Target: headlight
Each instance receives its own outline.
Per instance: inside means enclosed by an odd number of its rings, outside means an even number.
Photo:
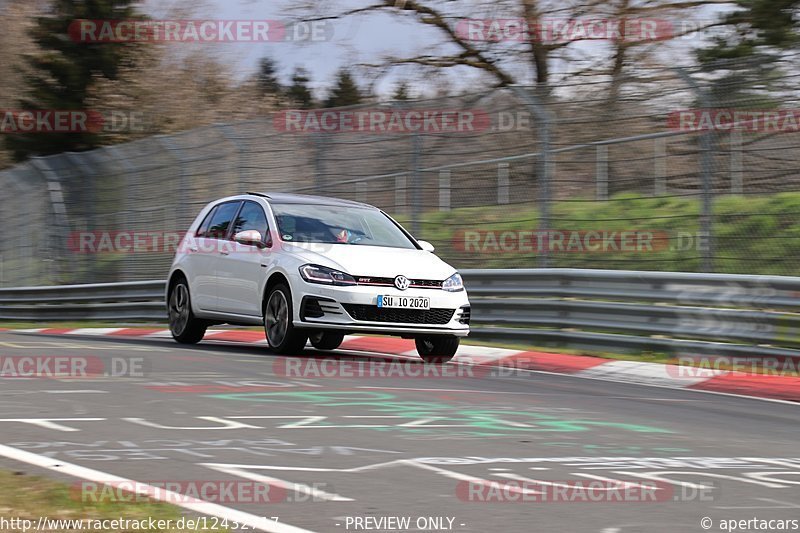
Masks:
[[[308,264],[300,267],[299,271],[303,279],[308,282],[322,284],[340,286],[345,286],[356,285],[355,279],[351,276],[345,273],[326,267]]]
[[[462,278],[459,273],[454,273],[451,277],[444,281],[442,285],[442,289],[449,292],[456,292],[463,291],[464,287]]]

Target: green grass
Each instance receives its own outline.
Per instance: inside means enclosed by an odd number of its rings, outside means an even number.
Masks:
[[[181,508],[159,503],[126,503],[105,501],[98,503],[83,502],[78,480],[75,485],[58,482],[41,477],[28,475],[22,472],[12,472],[0,470],[0,516],[7,518],[16,518],[32,520],[35,526],[41,517],[57,520],[113,520],[121,518],[131,520],[146,520],[152,517],[155,520],[171,520],[175,522],[183,516]],[[174,529],[139,529],[136,531],[179,531]],[[126,530],[116,529],[106,529],[103,533]],[[217,529],[212,531],[228,531],[221,529]]]
[[[679,249],[677,235],[696,236],[700,229],[701,204],[697,198],[674,197],[642,198],[635,194],[628,193],[615,196],[609,201],[558,201],[553,203],[551,229],[578,231],[626,231],[637,230],[666,232],[672,240],[664,249],[648,252],[558,253],[552,255],[552,267],[607,268],[635,270],[702,271],[702,252],[695,246],[685,250]],[[715,271],[725,273],[787,275],[800,275],[800,192],[759,196],[720,196],[714,201]],[[513,205],[454,209],[448,212],[428,212],[423,216],[419,237],[433,243],[442,258],[460,268],[512,268],[537,266],[540,254],[534,252],[522,253],[482,253],[460,251],[455,244],[460,230],[533,231],[539,228],[539,211],[529,204],[519,205]],[[404,224],[409,225],[408,217],[401,217]]]

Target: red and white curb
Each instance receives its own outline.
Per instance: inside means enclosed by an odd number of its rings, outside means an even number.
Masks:
[[[462,345],[453,361],[459,363],[545,372],[636,384],[674,388],[681,388],[769,399],[800,402],[800,377],[744,373],[665,364],[613,360],[594,357],[569,355],[466,345]],[[346,336],[339,350],[417,358],[413,340],[388,337]],[[133,328],[89,328],[71,329],[40,328],[8,330],[15,333],[47,335],[91,336],[156,339],[171,338],[169,330]],[[248,330],[208,330],[203,341],[219,341],[263,345],[267,344],[262,331]]]

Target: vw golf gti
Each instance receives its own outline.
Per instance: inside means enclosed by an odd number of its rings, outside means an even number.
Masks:
[[[395,335],[414,339],[420,357],[427,362],[447,362],[455,355],[460,338],[469,334],[470,305],[460,273],[433,254],[433,245],[416,239],[381,209],[361,203],[323,197],[288,194],[249,193],[213,201],[200,212],[178,248],[170,271],[166,297],[171,334],[179,343],[198,343],[208,327],[216,324],[263,325],[270,348],[278,354],[298,354],[309,340],[316,349],[334,350],[348,333]]]

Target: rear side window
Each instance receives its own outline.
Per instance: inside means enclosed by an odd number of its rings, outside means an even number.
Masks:
[[[207,237],[209,225],[218,207],[214,207],[205,218],[199,227],[195,235],[200,238]]]
[[[219,205],[216,209],[212,217],[205,238],[224,239],[226,238],[232,221],[238,209],[241,202],[230,202]]]

